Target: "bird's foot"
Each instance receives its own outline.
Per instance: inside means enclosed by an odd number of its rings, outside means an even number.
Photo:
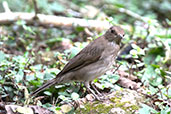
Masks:
[[[96,87],[92,84],[91,85],[92,87],[98,95],[98,96],[103,97],[104,95],[98,91]]]
[[[85,85],[88,91],[93,94],[94,97],[96,98],[98,101],[102,101],[105,100],[105,96],[102,95],[96,88],[92,86],[96,92],[96,93],[90,87],[89,83],[85,83]],[[96,94],[97,93],[97,94]]]
[[[95,101],[95,100],[103,102],[105,99],[105,97],[103,96],[99,96],[96,94],[94,94],[90,93],[92,94],[87,94],[85,98],[89,101]]]
[[[98,95],[94,96],[98,101],[104,101],[106,99],[105,96],[96,96]]]

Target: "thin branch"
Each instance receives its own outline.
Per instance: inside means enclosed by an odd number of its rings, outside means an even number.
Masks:
[[[111,9],[117,11],[121,13],[124,13],[138,20],[140,20],[144,22],[145,22],[145,18],[138,14],[130,10],[123,8],[119,8],[112,5],[108,5],[109,9]]]
[[[144,21],[144,18],[140,15],[127,9],[123,8],[118,8],[118,11],[122,13],[124,13],[135,18],[139,20]]]
[[[3,3],[2,4],[4,9],[6,13],[10,13],[11,11],[8,5],[7,1],[3,1]]]
[[[118,67],[117,65],[117,67],[113,73],[114,75],[115,73],[119,68],[121,65],[120,63]]]
[[[35,14],[34,18],[37,19],[38,17],[37,16],[39,9],[38,11],[37,2],[36,0],[33,0],[34,10],[35,10]]]

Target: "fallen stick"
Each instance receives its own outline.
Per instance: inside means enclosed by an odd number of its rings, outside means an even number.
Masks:
[[[0,13],[0,25],[7,24],[11,24],[19,20],[23,20],[26,21],[27,24],[36,24],[46,26],[60,27],[61,26],[77,26],[90,28],[94,28],[99,31],[106,29],[107,29],[111,26],[109,22],[108,21],[92,20],[81,19],[77,18],[67,17],[57,16],[51,15],[37,14],[37,18],[36,20],[34,19],[35,13],[31,13],[15,12],[6,12],[4,13]]]

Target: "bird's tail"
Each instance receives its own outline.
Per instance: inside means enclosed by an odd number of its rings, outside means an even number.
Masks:
[[[40,92],[46,89],[47,88],[48,88],[53,85],[57,84],[58,82],[56,78],[55,78],[51,80],[50,80],[40,87],[30,94],[30,96],[35,96]]]

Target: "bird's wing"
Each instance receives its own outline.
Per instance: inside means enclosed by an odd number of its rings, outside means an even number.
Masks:
[[[101,56],[102,52],[104,51],[104,47],[102,46],[97,45],[95,44],[97,43],[93,42],[91,43],[82,50],[73,58],[68,62],[70,63],[67,63],[63,69],[57,76],[61,76],[66,73],[72,70],[73,71],[80,69],[85,66],[95,62],[98,61]],[[97,42],[97,39],[96,40]]]

